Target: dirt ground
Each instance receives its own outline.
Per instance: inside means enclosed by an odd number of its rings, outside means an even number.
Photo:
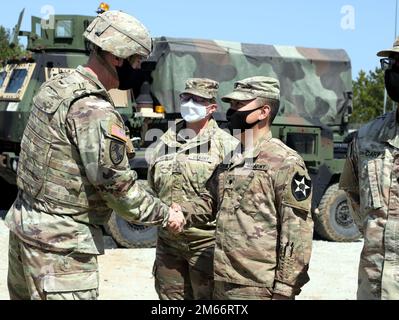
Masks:
[[[304,287],[297,300],[351,300],[356,298],[357,276],[357,271],[362,242],[348,243],[334,243],[325,241],[315,240],[313,244],[313,251],[310,266],[310,281]],[[158,298],[153,286],[154,280],[151,272],[155,254],[155,249],[108,249],[105,254],[99,258],[100,274],[100,300],[154,300]],[[7,282],[8,230],[4,225],[4,221],[0,217],[0,300],[8,300]]]

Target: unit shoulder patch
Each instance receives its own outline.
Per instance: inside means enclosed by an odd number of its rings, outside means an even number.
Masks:
[[[111,140],[113,141],[110,141],[109,154],[111,160],[114,165],[118,165],[123,161],[125,153],[126,153],[125,148],[126,144],[115,140]]]
[[[297,172],[293,177],[291,183],[291,191],[294,198],[298,201],[303,201],[309,198],[310,194],[311,194],[312,188],[311,180],[306,178],[306,176],[302,175]]]

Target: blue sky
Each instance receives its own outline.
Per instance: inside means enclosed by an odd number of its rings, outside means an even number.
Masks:
[[[255,43],[289,45],[324,48],[342,48],[347,51],[352,61],[354,79],[360,70],[372,70],[380,63],[375,52],[392,46],[395,34],[395,0],[330,0],[326,1],[318,0],[248,0],[244,1],[230,0],[203,0],[199,1],[183,0],[140,0],[108,0],[111,9],[119,9],[133,15],[146,25],[153,36],[187,37]],[[91,0],[80,1],[50,0],[42,1],[14,0],[2,2],[0,24],[10,29],[15,25],[20,11],[25,7],[25,15],[22,26],[24,30],[30,30],[30,16],[34,15],[42,17],[46,16],[45,6],[52,6],[56,14],[72,14],[95,15],[95,11],[101,1]]]

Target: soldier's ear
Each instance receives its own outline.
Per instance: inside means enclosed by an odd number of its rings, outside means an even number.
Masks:
[[[212,103],[207,106],[208,110],[208,114],[212,114],[217,111],[218,105],[216,103]]]
[[[271,109],[270,105],[266,104],[261,108],[261,112],[259,116],[259,120],[263,120],[270,117]]]
[[[117,67],[121,67],[123,65],[124,59],[117,57],[112,54],[108,52],[107,51],[107,55],[109,60],[112,64],[113,65]]]

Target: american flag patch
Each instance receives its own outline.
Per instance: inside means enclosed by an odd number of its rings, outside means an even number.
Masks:
[[[112,124],[111,127],[111,135],[125,142],[128,140],[128,139],[125,133],[124,129],[123,129],[119,126],[115,124]]]

